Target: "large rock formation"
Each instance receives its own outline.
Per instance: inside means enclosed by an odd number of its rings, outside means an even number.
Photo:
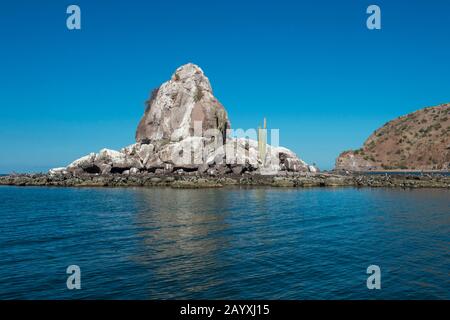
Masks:
[[[193,64],[186,64],[176,70],[171,79],[152,92],[145,111],[136,131],[136,143],[117,151],[105,149],[78,159],[65,168],[52,169],[50,173],[55,174],[67,172],[76,173],[107,174],[111,173],[134,174],[141,172],[154,172],[164,174],[175,172],[193,172],[212,175],[237,174],[248,172],[275,174],[281,171],[316,171],[316,168],[307,164],[286,148],[268,146],[263,160],[258,154],[258,144],[256,140],[229,137],[230,124],[226,110],[214,96],[208,79],[200,68]]]
[[[387,170],[450,170],[450,104],[443,104],[438,106],[423,109],[398,118],[387,123],[382,128],[378,129],[367,139],[362,148],[354,151],[346,151],[340,154],[336,161],[336,169],[354,171]]]
[[[159,145],[163,145],[170,142],[177,142],[192,136],[202,136],[202,132],[212,129],[218,129],[221,133],[221,138],[225,139],[226,131],[230,126],[227,114],[224,108],[220,103],[213,95],[211,86],[209,80],[198,66],[190,63],[177,69],[170,80],[162,84],[159,88],[154,90],[147,104],[147,108],[138,126],[136,134],[136,141],[139,143],[151,143]],[[195,128],[196,121],[203,126]]]

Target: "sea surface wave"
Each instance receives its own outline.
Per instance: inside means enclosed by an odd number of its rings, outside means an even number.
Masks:
[[[317,188],[309,189],[239,188],[192,190],[162,188],[80,188],[12,187],[0,187],[0,299],[450,299],[450,191],[441,189],[402,190],[398,189]],[[77,264],[81,269],[81,290],[67,290],[66,267]],[[378,265],[381,269],[381,290],[368,290],[366,285],[368,265]]]

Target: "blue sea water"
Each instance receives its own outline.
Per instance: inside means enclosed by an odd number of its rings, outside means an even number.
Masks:
[[[0,299],[305,299],[450,299],[450,190],[411,190],[391,189],[321,188],[305,189],[235,188],[196,190],[178,190],[162,188],[80,188],[0,187]],[[66,286],[66,267],[74,264],[81,268],[81,290],[68,290]],[[373,264],[381,267],[381,290],[368,290],[366,268]]]

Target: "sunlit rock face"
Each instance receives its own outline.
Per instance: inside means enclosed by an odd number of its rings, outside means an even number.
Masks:
[[[66,168],[53,169],[52,174],[71,172],[76,173],[107,174],[111,173],[136,174],[143,172],[170,173],[174,172],[216,175],[233,174],[241,174],[248,172],[274,174],[280,171],[289,171],[293,172],[306,171],[316,172],[316,168],[308,165],[288,149],[267,145],[265,158],[261,159],[258,153],[258,142],[250,139],[229,137],[230,122],[226,110],[214,96],[209,80],[198,66],[190,63],[179,67],[170,79],[152,92],[145,111],[136,131],[136,143],[117,151],[103,148],[99,153],[92,153],[73,162]]]
[[[202,134],[204,132],[211,129],[220,131],[224,140],[226,131],[230,126],[226,110],[218,100],[214,97],[210,83],[208,79],[200,68],[193,64],[189,63],[177,69],[169,81],[165,82],[158,88],[154,90],[147,104],[147,108],[138,126],[136,134],[136,142],[141,143],[150,143],[159,146],[172,142],[177,142],[189,137]],[[195,128],[195,122],[200,125]]]

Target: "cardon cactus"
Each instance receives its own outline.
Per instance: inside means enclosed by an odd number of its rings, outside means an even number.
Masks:
[[[258,152],[259,158],[262,162],[264,166],[265,163],[266,153],[267,137],[266,118],[264,118],[264,122],[262,130],[259,126],[258,131]]]

